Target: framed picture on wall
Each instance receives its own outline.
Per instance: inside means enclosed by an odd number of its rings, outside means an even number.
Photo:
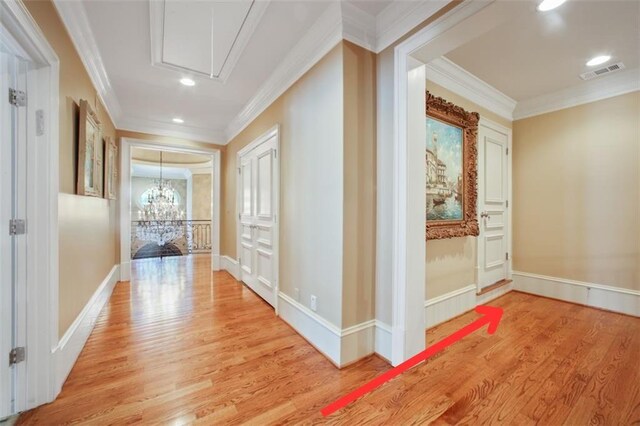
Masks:
[[[426,240],[479,235],[479,228],[476,213],[477,187],[477,134],[479,114],[474,112],[467,112],[462,108],[427,92],[426,101],[426,139],[425,156],[426,182]]]
[[[77,194],[98,197],[102,197],[102,186],[103,172],[102,168],[103,144],[101,133],[101,125],[96,115],[86,100],[80,100],[80,106],[78,140],[78,163]]]
[[[114,137],[106,137],[104,143],[105,147],[104,164],[104,198],[112,200],[117,199],[117,181],[118,175],[117,171],[118,155],[118,150]]]

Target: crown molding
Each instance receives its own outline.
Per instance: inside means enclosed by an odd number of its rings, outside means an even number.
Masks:
[[[78,54],[93,84],[97,90],[99,96],[112,122],[118,128],[118,123],[122,113],[121,107],[116,97],[102,60],[84,8],[81,2],[75,2],[63,0],[53,0],[54,5],[68,32]]]
[[[133,117],[124,117],[119,120],[118,129],[170,137],[187,139],[220,145],[224,145],[225,137],[224,132],[192,126],[184,125],[171,124]]]
[[[342,31],[343,39],[347,40],[364,48],[371,51],[376,51],[377,43],[377,25],[376,18],[350,3],[341,2],[342,24]]]
[[[225,133],[227,144],[251,123],[260,114],[335,46],[342,40],[342,16],[340,4],[336,2],[332,2],[311,27],[307,33],[303,36],[260,88],[240,112],[228,125]]]
[[[566,89],[518,102],[517,106],[514,112],[514,119],[518,120],[584,104],[617,96],[637,91],[640,91],[640,68],[636,68],[618,72],[601,78],[582,83]]]
[[[381,12],[376,16],[376,40],[375,53],[378,53],[391,45],[448,4],[449,0],[429,0],[407,1],[397,0],[390,4]]]
[[[410,31],[449,3],[445,0],[422,0],[409,2],[399,0],[390,4],[376,17],[369,14],[349,3],[343,2],[331,2],[327,9],[311,27],[242,110],[228,125],[226,131],[226,144],[235,137],[272,103],[339,42],[344,39],[376,53],[380,52]]]
[[[446,58],[442,57],[433,61],[426,65],[426,78],[431,81],[473,102],[482,107],[487,109],[508,120],[512,121],[517,102],[494,87],[490,85]]]

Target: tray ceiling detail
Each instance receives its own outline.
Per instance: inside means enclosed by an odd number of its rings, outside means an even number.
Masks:
[[[150,1],[151,45],[152,65],[172,69],[183,74],[204,76],[224,83],[231,73],[264,13],[269,2],[264,0],[238,0],[231,2],[188,2],[172,0]]]

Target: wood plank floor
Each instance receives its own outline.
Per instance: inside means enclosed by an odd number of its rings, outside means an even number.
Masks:
[[[272,309],[252,292],[225,273],[210,273],[208,257],[145,260],[136,264],[133,283],[119,283],[56,401],[21,415],[18,424],[209,424],[395,424],[459,424],[628,425],[640,423],[640,319],[514,292],[490,303],[504,308],[505,314],[496,334],[490,336],[483,329],[326,419],[318,411],[325,405],[391,367],[375,355],[339,371],[274,314]],[[433,343],[478,318],[473,311],[428,331],[428,342]]]

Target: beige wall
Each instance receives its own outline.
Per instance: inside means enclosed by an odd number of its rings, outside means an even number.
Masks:
[[[343,248],[344,252],[342,323],[344,328],[374,318],[375,266],[376,244],[376,161],[375,140],[376,112],[375,104],[376,92],[376,55],[360,47],[348,42],[344,42],[343,56],[344,94],[344,232]]]
[[[426,263],[425,294],[427,300],[475,283],[477,279],[475,269],[477,262],[477,250],[476,237],[463,237],[440,240],[430,240],[426,242]],[[508,128],[512,128],[512,122],[430,81],[427,81],[427,90],[434,94],[467,110],[477,112],[483,117],[496,122]]]
[[[60,121],[59,158],[60,164],[59,229],[59,336],[63,335],[120,257],[117,230],[117,202],[103,199],[73,195],[76,187],[76,151],[79,108],[78,104],[81,99],[87,100],[97,114],[103,126],[103,136],[116,136],[114,126],[98,98],[97,93],[52,3],[47,0],[27,0],[25,5],[55,51],[60,61]]]
[[[192,177],[192,220],[211,220],[211,209],[212,201],[211,197],[212,189],[212,183],[211,174],[194,174]]]
[[[640,91],[514,122],[513,132],[514,244],[514,270],[630,289],[640,290]]]
[[[236,155],[238,151],[274,126],[280,123],[280,284],[280,290],[293,298],[295,287],[300,291],[300,303],[309,307],[311,294],[317,295],[318,304],[317,313],[335,325],[341,325],[342,277],[343,148],[343,43],[336,46],[227,145],[222,164],[222,183],[221,254],[236,258]]]

